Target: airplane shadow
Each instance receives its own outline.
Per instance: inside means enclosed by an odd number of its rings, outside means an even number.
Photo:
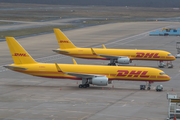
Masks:
[[[12,85],[5,84],[7,85],[2,85],[5,86],[14,87],[27,88],[25,87],[31,88],[29,87],[34,88],[38,88],[47,89],[58,88],[62,90],[64,89],[65,90],[84,90],[82,91],[87,90],[119,90],[134,91],[142,91],[138,89],[139,88],[136,89],[132,88],[134,89],[128,88],[119,88],[113,87],[115,88],[104,86],[106,87],[100,86],[102,87],[98,86],[91,86],[87,88],[80,88],[77,86],[65,86],[61,85],[63,86],[59,85],[61,86],[54,85],[50,86],[46,85],[17,85],[13,84],[15,85],[10,84]]]

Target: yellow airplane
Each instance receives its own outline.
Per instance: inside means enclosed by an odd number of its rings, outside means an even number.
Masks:
[[[106,49],[106,48],[103,44],[103,48],[79,48],[74,45],[59,29],[54,29],[54,32],[55,34],[60,47],[60,49],[52,50],[55,52],[61,54],[79,58],[90,59],[95,59],[110,60],[110,63],[107,65],[116,65],[116,63],[123,64],[128,64],[132,62],[132,60],[150,60],[159,61],[159,67],[163,68],[166,65],[162,62],[164,61],[172,61],[176,59],[172,54],[166,51],[158,50],[146,50],[128,49]],[[170,62],[168,65],[169,68],[172,68],[173,66],[172,62]]]
[[[10,50],[12,57],[15,63],[4,67],[14,71],[40,77],[52,78],[61,79],[69,79],[82,80],[82,84],[79,85],[79,88],[84,88],[89,87],[89,84],[97,85],[101,86],[105,86],[109,84],[114,80],[118,80],[137,81],[145,81],[149,82],[148,89],[150,89],[150,87],[151,83],[156,82],[162,82],[169,81],[170,77],[167,75],[161,70],[153,68],[143,67],[133,67],[115,66],[111,66],[89,65],[78,65],[74,59],[73,58],[74,64],[70,64],[44,63],[39,63],[34,60],[18,42],[12,37],[6,37],[6,40]]]

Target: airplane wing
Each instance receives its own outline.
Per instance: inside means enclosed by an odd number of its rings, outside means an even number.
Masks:
[[[114,59],[121,58],[124,56],[117,56],[105,55],[97,55],[103,57],[110,59]]]
[[[99,75],[91,74],[77,73],[64,72],[68,75],[75,76],[75,77],[80,78],[90,78],[103,76],[104,75]]]
[[[120,58],[124,58],[126,56],[118,56],[106,55],[96,54],[94,50],[93,49],[92,47],[91,49],[92,53],[95,55],[109,59],[115,59]]]
[[[57,63],[55,63],[55,65],[57,69],[58,72],[62,72],[68,75],[74,76],[78,78],[90,78],[104,76],[102,75],[91,74],[77,73],[67,72],[63,72],[61,68],[59,67]]]
[[[26,68],[18,67],[10,66],[2,66],[9,69],[18,70],[25,70],[29,68]]]

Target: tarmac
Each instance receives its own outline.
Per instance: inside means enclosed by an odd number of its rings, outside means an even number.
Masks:
[[[171,77],[171,80],[167,82],[157,83],[152,84],[151,90],[139,90],[139,85],[146,84],[145,82],[129,81],[115,81],[107,86],[103,87],[99,86],[94,86],[84,89],[77,88],[79,83],[80,85],[82,81],[62,79],[50,79],[31,76],[11,71],[2,67],[3,65],[12,64],[13,61],[7,45],[6,41],[1,41],[0,46],[0,119],[7,120],[163,120],[167,119],[168,101],[165,95],[169,92],[180,94],[180,58],[173,61],[174,68],[159,68]],[[177,28],[180,27],[180,22],[128,22],[126,23],[115,23],[93,26],[64,31],[65,35],[78,47],[102,47],[103,43],[107,48],[128,49],[152,49],[168,51],[174,55],[177,53],[176,47],[176,43],[180,38],[177,36],[149,36],[149,32],[166,27],[173,27]],[[46,34],[17,39],[18,41],[35,60],[39,62],[54,63],[64,63],[73,64],[72,58],[67,56],[55,54],[52,50],[59,48],[54,32]],[[145,66],[158,68],[157,61],[134,61],[127,66]],[[110,61],[94,60],[88,60],[75,58],[78,64],[85,64],[106,65]],[[160,84],[164,85],[164,90],[161,92],[156,92],[155,87]]]

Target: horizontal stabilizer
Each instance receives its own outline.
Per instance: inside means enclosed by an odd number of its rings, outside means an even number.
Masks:
[[[17,70],[25,70],[29,68],[26,68],[18,67],[10,66],[2,66],[8,69]]]
[[[60,53],[70,53],[68,51],[56,50],[52,50],[53,52]]]

